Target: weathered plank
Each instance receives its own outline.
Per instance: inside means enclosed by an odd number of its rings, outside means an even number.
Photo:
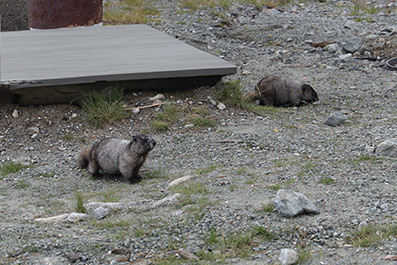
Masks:
[[[1,67],[0,84],[3,92],[18,94],[35,93],[36,97],[40,97],[33,89],[37,88],[40,94],[45,92],[46,88],[67,93],[71,90],[77,92],[73,85],[98,84],[101,88],[103,82],[138,81],[141,87],[149,87],[155,90],[157,86],[164,86],[166,79],[170,81],[169,87],[181,85],[176,81],[180,79],[186,79],[191,81],[184,83],[194,86],[194,80],[201,81],[207,80],[212,83],[225,75],[234,74],[236,70],[235,65],[186,44],[174,38],[145,25],[129,25],[125,26],[87,27],[11,32],[1,33]],[[62,88],[67,88],[65,92]]]

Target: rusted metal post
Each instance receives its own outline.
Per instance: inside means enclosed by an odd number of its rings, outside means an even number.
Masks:
[[[29,0],[28,7],[29,26],[33,29],[51,29],[64,27],[87,26],[96,25],[102,23],[102,0]]]

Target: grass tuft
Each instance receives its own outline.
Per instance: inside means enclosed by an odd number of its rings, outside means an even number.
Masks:
[[[222,102],[226,104],[226,105],[233,106],[246,109],[245,108],[247,107],[248,103],[244,96],[244,90],[239,79],[234,81],[222,82],[218,84],[217,85],[216,90],[214,94],[214,98],[217,100]]]
[[[103,20],[105,24],[141,24],[149,22],[151,20],[151,16],[158,14],[157,8],[153,5],[153,1],[135,0],[122,0],[118,1],[112,1],[103,5]]]
[[[21,170],[26,169],[24,168],[28,168],[31,166],[26,166],[20,163],[9,162],[11,163],[7,163],[0,166],[0,177],[3,177],[9,174],[18,172]]]
[[[76,201],[77,199],[76,209],[75,209],[77,213],[86,213],[87,211],[83,204],[83,197],[81,193],[76,193]]]
[[[395,238],[397,237],[397,225],[393,225],[382,227],[370,226],[370,225],[360,230],[355,230],[346,238],[347,242],[352,244],[357,247],[369,247],[381,241],[390,237]]]
[[[83,110],[85,113],[85,118],[96,127],[98,128],[110,123],[110,124],[127,117],[129,115],[125,110],[123,101],[124,93],[124,89],[119,87],[115,87],[108,91],[106,90],[98,92],[96,91],[92,91],[81,97],[79,101]]]

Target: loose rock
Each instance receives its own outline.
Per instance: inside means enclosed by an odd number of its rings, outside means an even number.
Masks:
[[[279,259],[280,260],[282,265],[290,265],[295,263],[298,259],[298,255],[296,251],[292,249],[282,249],[280,254]]]
[[[91,213],[92,215],[92,216],[98,220],[105,218],[106,216],[110,214],[110,212],[107,208],[101,207],[100,207],[96,209]]]
[[[383,142],[379,145],[376,147],[375,154],[379,156],[390,157],[397,158],[397,138],[393,138]]]
[[[331,126],[337,126],[343,123],[343,122],[348,118],[339,111],[333,113],[326,119],[325,124]]]
[[[300,193],[289,190],[279,189],[274,200],[275,206],[279,214],[285,217],[294,217],[301,214],[307,214],[311,213],[318,214],[319,212],[317,208],[307,197]]]

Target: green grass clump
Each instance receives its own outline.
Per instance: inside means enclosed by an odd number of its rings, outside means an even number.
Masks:
[[[115,87],[109,91],[92,91],[81,97],[79,101],[83,110],[85,114],[85,118],[96,127],[98,128],[110,123],[110,124],[127,117],[129,115],[125,110],[123,99],[124,95],[124,89],[119,87]]]
[[[0,167],[0,177],[3,177],[9,174],[18,172],[23,169],[28,168],[31,166],[26,166],[21,163],[17,163],[11,162],[10,163],[2,164]]]
[[[77,213],[86,213],[87,211],[83,204],[83,197],[80,193],[76,193],[76,201],[77,201],[75,210],[76,210]]]
[[[241,108],[246,108],[248,103],[244,96],[244,90],[239,79],[234,81],[222,82],[217,85],[216,90],[214,93],[214,97],[215,99],[224,103],[229,106],[233,106]]]
[[[275,208],[275,207],[274,203],[269,203],[265,205],[263,205],[263,210],[266,212],[270,213],[274,212]]]
[[[383,227],[379,227],[373,226],[368,225],[368,226],[360,230],[354,230],[346,239],[348,243],[352,244],[357,247],[369,247],[385,239],[392,238],[396,239],[397,235],[397,225],[392,225]]]
[[[326,177],[320,180],[321,185],[322,184],[327,185],[334,184],[336,182],[333,178],[327,177]]]
[[[221,164],[214,164],[216,165],[212,165],[205,168],[198,169],[193,173],[199,175],[207,174],[217,169],[218,168],[224,166]]]
[[[274,238],[274,234],[269,231],[264,227],[260,226],[254,226],[253,229],[253,235],[261,236],[262,237],[266,239],[266,240],[270,240]]]
[[[20,189],[25,189],[29,187],[30,187],[30,185],[27,181],[23,180],[18,181],[15,185],[15,188]]]
[[[215,127],[216,125],[216,121],[212,119],[199,117],[193,117],[188,120],[197,127],[202,128]]]
[[[151,127],[153,130],[162,132],[167,131],[172,124],[180,120],[182,110],[179,106],[171,104],[164,104],[162,112],[159,113],[155,115],[154,119],[151,123]]]

